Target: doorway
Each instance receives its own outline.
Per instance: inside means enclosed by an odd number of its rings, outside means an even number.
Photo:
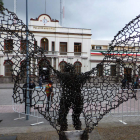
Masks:
[[[132,78],[132,68],[124,68],[124,75],[126,75],[128,82],[131,82],[132,81],[131,76]]]

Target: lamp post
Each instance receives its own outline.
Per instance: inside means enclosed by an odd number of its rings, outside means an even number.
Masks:
[[[26,98],[26,112],[27,116],[26,114],[26,120],[29,120],[30,106],[29,91],[29,51],[28,36],[28,0],[26,0],[26,59],[27,63],[26,61],[27,66],[26,64],[27,72],[27,83]]]

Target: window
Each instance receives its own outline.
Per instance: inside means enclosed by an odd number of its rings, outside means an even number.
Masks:
[[[13,65],[11,61],[10,60],[6,60],[4,64],[5,66],[5,76],[12,76],[12,65]]]
[[[54,54],[55,48],[55,42],[52,42],[52,54]]]
[[[95,49],[95,46],[92,46],[92,49]]]
[[[60,55],[67,55],[67,42],[60,42]]]
[[[66,64],[65,60],[64,62],[63,60],[60,64],[60,71],[63,72],[64,72],[64,68]]]
[[[11,39],[7,39],[9,40],[4,40],[4,49],[6,53],[11,53],[13,50],[13,40]]]
[[[20,48],[21,54],[26,53],[26,40],[21,40],[21,43]]]
[[[76,62],[74,65],[75,67],[76,73],[81,73],[81,63],[80,62]]]
[[[74,55],[81,55],[81,43],[74,43]]]
[[[41,49],[42,47],[44,51],[48,51],[48,39],[44,38],[42,39],[41,40]]]
[[[99,64],[98,63],[97,70],[97,76],[103,76],[103,65]]]
[[[102,46],[96,46],[96,49],[100,49],[98,50],[102,49]]]
[[[111,76],[116,76],[116,65],[111,65]]]

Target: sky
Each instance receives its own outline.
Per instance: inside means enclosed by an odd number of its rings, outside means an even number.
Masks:
[[[76,28],[80,28],[91,29],[92,37],[92,39],[97,40],[112,40],[117,33],[124,28],[126,24],[127,24],[133,19],[140,14],[140,0],[63,0],[64,2],[65,10],[63,22],[63,26],[65,27]],[[60,0],[33,0],[28,0],[28,18],[35,18],[39,16],[40,15],[45,13],[45,1],[46,1],[46,14],[48,14],[52,19],[56,19],[60,21]],[[23,21],[26,25],[26,0],[17,0],[17,10],[16,8],[18,18],[23,20]],[[14,10],[14,0],[3,0],[4,4],[4,7],[13,12]]]

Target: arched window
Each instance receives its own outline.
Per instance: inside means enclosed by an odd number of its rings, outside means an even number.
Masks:
[[[80,62],[75,62],[74,64],[76,72],[77,73],[81,73],[81,66],[82,66]]]
[[[4,62],[5,68],[5,76],[12,76],[12,67],[13,63],[9,60],[7,60]]]
[[[48,51],[48,39],[44,38],[42,38],[41,41],[41,49],[42,47],[44,51]]]
[[[64,61],[60,62],[59,66],[60,64],[60,71],[63,72],[64,72],[64,68],[66,64],[66,63],[67,62]]]

